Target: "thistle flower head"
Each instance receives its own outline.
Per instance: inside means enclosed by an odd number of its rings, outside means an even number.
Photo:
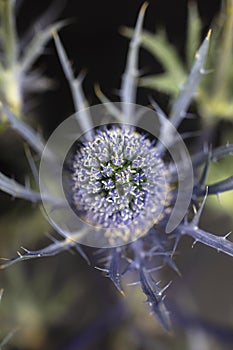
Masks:
[[[91,140],[89,141],[82,140],[74,157],[72,178],[73,182],[73,202],[78,215],[89,224],[95,226],[115,230],[121,234],[126,234],[126,239],[128,239],[128,234],[134,234],[136,238],[144,233],[158,220],[166,200],[167,185],[166,180],[166,168],[163,162],[159,156],[155,144],[155,140],[151,139],[148,135],[132,126],[127,125],[113,124],[113,125],[97,128]]]

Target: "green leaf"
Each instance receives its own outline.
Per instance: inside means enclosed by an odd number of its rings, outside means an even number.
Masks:
[[[168,74],[164,73],[164,74],[153,75],[141,78],[139,81],[139,86],[158,90],[158,91],[175,96],[179,93],[180,89],[179,84],[172,78],[170,74]]]
[[[170,74],[173,79],[177,82],[183,81],[186,75],[186,72],[184,68],[180,58],[175,48],[170,44],[166,38],[165,34],[161,31],[160,33],[154,35],[146,31],[142,32],[141,40],[142,46],[150,52],[161,64],[166,72]],[[123,30],[123,34],[127,37],[132,37],[133,30],[126,28]]]

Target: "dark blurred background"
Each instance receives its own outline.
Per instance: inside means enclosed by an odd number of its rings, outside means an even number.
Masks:
[[[32,2],[25,0],[19,8],[19,29],[21,33],[38,18],[39,14],[43,14],[50,7],[49,14],[57,14],[57,19],[71,19],[71,24],[61,30],[60,35],[69,56],[77,73],[84,69],[88,72],[84,85],[86,94],[90,103],[98,103],[93,88],[94,83],[99,83],[104,93],[116,101],[122,73],[124,69],[129,40],[120,35],[119,30],[121,26],[134,27],[139,9],[144,2],[139,0],[99,1],[78,1],[72,0]],[[65,80],[52,43],[47,46],[47,53],[38,62],[38,66],[42,65],[47,75],[55,79],[59,85],[57,89],[43,96],[40,115],[48,130],[53,130],[55,125],[73,112],[73,108]],[[145,20],[145,28],[153,32],[160,27],[165,27],[170,41],[176,47],[183,58],[185,54],[184,45],[186,35],[187,13],[187,0],[156,0],[150,1]],[[211,1],[198,1],[198,7],[203,24],[203,37],[207,32],[211,22],[220,8],[220,1],[215,0]],[[158,73],[162,68],[146,51],[141,52],[141,66],[146,73]],[[148,103],[146,92],[140,91],[138,103]],[[156,98],[161,100],[166,105],[165,97],[157,94]]]
[[[101,276],[100,272],[87,265],[77,253],[64,253],[56,257],[25,262],[0,273],[0,288],[4,288],[4,295],[0,307],[0,336],[15,331],[6,349],[15,350],[119,350],[207,350],[233,349],[233,294],[232,271],[233,261],[228,257],[220,255],[206,247],[198,246],[191,250],[191,239],[184,239],[180,246],[176,262],[182,274],[182,278],[167,268],[163,273],[164,281],[174,280],[167,294],[167,301],[174,327],[172,334],[166,334],[150,314],[138,287],[126,287],[126,298],[122,298],[108,279]],[[71,18],[72,22],[59,33],[77,74],[84,68],[88,73],[84,83],[84,89],[90,104],[98,103],[93,87],[97,81],[106,95],[113,101],[117,101],[121,78],[124,68],[129,40],[119,35],[119,29],[122,25],[133,27],[139,10],[143,2],[138,0],[98,1],[34,1],[26,0],[19,3],[17,21],[20,36],[35,23],[37,19],[51,7],[48,13],[52,20]],[[45,234],[52,231],[38,208],[21,200],[12,201],[9,196],[2,194],[0,198],[2,211],[0,219],[0,256],[14,256],[17,249],[22,245],[33,250],[50,243]],[[42,94],[27,97],[29,113],[39,126],[47,138],[58,124],[73,113],[71,96],[52,42],[46,46],[45,53],[36,64],[49,77],[55,80],[55,88]],[[177,47],[181,57],[185,59],[184,45],[186,36],[188,0],[150,0],[144,27],[153,32],[165,26],[169,41]],[[22,180],[26,171],[26,165],[21,156],[16,157],[18,144],[9,139],[3,143],[2,168],[6,173]],[[202,22],[203,38],[206,33],[214,17],[220,9],[220,1],[199,0],[198,7]],[[218,233],[225,232],[232,225],[229,216],[206,210],[206,224],[210,231]],[[147,73],[158,73],[162,68],[148,52],[142,51],[140,65]],[[154,98],[166,110],[169,97],[153,91]],[[147,95],[148,91],[139,89],[138,103],[148,104]],[[36,103],[30,106],[31,99]]]

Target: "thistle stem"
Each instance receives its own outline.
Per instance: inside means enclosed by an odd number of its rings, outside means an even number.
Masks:
[[[15,22],[14,11],[15,0],[2,0],[1,2],[0,11],[0,15],[2,23],[2,34],[4,45],[5,59],[5,63],[7,67],[11,67],[14,66],[17,60],[17,38]]]
[[[225,10],[224,12],[225,18],[222,36],[221,46],[219,52],[218,63],[216,66],[216,71],[214,89],[214,95],[219,96],[226,96],[229,83],[229,70],[232,64],[233,40],[233,0],[225,0]]]

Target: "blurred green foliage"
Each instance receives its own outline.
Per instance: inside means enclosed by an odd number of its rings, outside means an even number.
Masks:
[[[232,66],[233,56],[233,0],[227,0],[223,2],[222,11],[213,23],[210,49],[207,66],[209,67],[206,72],[201,85],[195,97],[198,110],[206,123],[214,123],[220,119],[232,120],[233,116],[233,104],[232,100],[233,78],[233,70]],[[163,68],[164,72],[160,74],[150,76],[142,77],[139,82],[139,86],[155,89],[170,95],[174,98],[177,96],[187,78],[196,53],[201,41],[202,24],[197,11],[196,4],[192,2],[189,5],[189,11],[186,46],[186,62],[183,62],[176,48],[170,43],[163,29],[154,34],[144,30],[141,40],[142,46],[152,54],[159,62]],[[124,33],[127,37],[132,37],[132,30],[125,28]]]
[[[12,109],[16,116],[21,117],[22,115],[25,99],[25,92],[31,91],[30,93],[46,90],[52,87],[52,81],[46,77],[42,76],[40,72],[32,68],[34,64],[42,53],[47,42],[51,39],[53,30],[59,30],[65,23],[61,22],[46,26],[45,28],[39,28],[35,34],[31,36],[26,46],[22,50],[22,43],[25,43],[25,38],[19,38],[17,32],[16,23],[15,8],[16,4],[15,0],[0,0],[0,40],[1,46],[0,69],[0,100]],[[2,115],[2,122],[6,120]],[[5,124],[1,123],[1,129]]]

